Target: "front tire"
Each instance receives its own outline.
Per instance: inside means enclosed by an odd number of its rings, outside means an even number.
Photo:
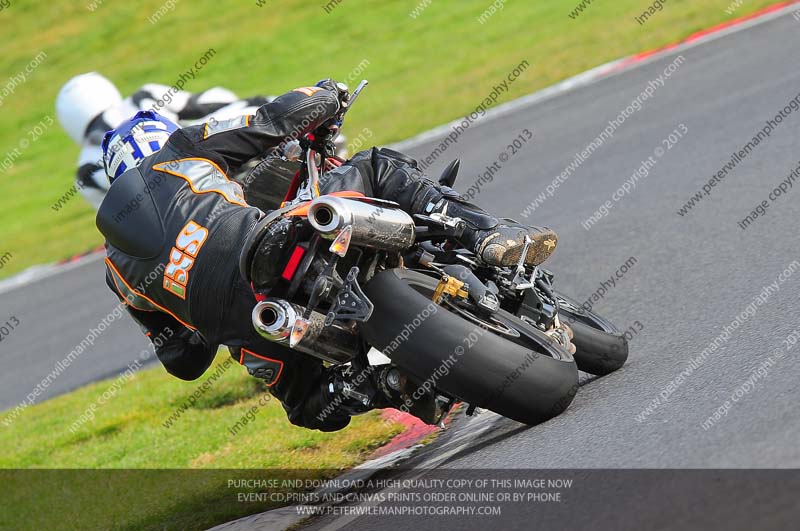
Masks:
[[[571,327],[574,334],[572,342],[576,346],[575,361],[580,370],[594,375],[603,376],[615,371],[623,366],[629,356],[629,344],[623,333],[612,324],[595,313],[584,308],[572,299],[561,294],[556,293],[561,308],[559,314],[562,320]]]

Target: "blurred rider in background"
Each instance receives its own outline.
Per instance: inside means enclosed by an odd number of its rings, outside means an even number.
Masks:
[[[218,86],[195,94],[181,90],[176,87],[157,84],[146,84],[125,99],[112,82],[98,72],[90,72],[73,77],[61,89],[56,100],[56,112],[63,129],[81,147],[76,178],[76,184],[82,195],[97,210],[110,186],[103,165],[101,143],[106,132],[117,127],[139,111],[152,110],[182,126],[214,120],[221,121],[243,115],[254,114],[260,106],[271,101],[272,97],[257,96],[242,100],[230,90]]]

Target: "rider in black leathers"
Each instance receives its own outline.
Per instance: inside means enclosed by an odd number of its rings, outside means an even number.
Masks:
[[[127,309],[150,338],[170,338],[157,344],[156,354],[168,372],[186,381],[200,377],[211,364],[220,345],[228,346],[232,356],[254,375],[264,379],[272,394],[281,401],[292,423],[329,432],[346,427],[352,414],[392,405],[372,377],[359,384],[373,400],[367,406],[338,394],[350,375],[345,368],[325,368],[319,360],[264,339],[254,331],[250,315],[256,302],[254,290],[264,294],[283,269],[292,248],[294,224],[279,221],[262,228],[259,224],[265,213],[247,205],[240,186],[228,178],[243,164],[286,141],[314,131],[326,131],[346,105],[347,93],[328,79],[317,86],[296,89],[259,108],[256,115],[181,129],[173,133],[161,149],[115,179],[97,214],[97,226],[106,238],[107,285],[127,304]],[[495,219],[475,206],[461,201],[451,189],[433,184],[422,175],[413,160],[390,150],[374,148],[357,154],[349,162],[327,174],[320,191],[352,190],[397,202],[408,213],[444,213],[464,219],[469,224],[462,241],[488,263],[508,266],[518,261],[526,234],[533,240],[525,262],[541,264],[555,248],[556,236],[550,229],[525,227]],[[243,253],[248,257],[243,278],[238,264]]]

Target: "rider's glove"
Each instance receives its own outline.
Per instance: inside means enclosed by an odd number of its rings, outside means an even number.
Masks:
[[[346,110],[350,97],[349,90],[346,84],[342,83],[338,83],[331,79],[327,78],[318,82],[316,86],[324,89],[336,95],[339,105],[339,110],[334,117],[328,120],[321,125],[313,132],[315,139],[313,146],[317,151],[324,149],[333,152],[334,148],[332,146],[333,139],[338,135],[345,109]]]
[[[347,85],[343,83],[336,82],[330,78],[328,78],[318,82],[316,86],[329,91],[336,95],[340,105],[340,112],[346,108],[349,102],[350,96],[349,89]]]
[[[330,78],[317,82],[317,86],[335,94],[336,94],[336,99],[339,100],[339,111],[336,115],[335,119],[331,121],[331,125],[339,126],[342,125],[342,116],[350,101],[350,89],[343,83],[338,83]]]

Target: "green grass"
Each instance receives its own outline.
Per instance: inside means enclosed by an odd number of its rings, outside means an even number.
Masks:
[[[511,2],[481,25],[476,18],[489,7],[489,0],[435,0],[414,20],[408,15],[419,1],[344,0],[328,15],[322,7],[327,1],[269,0],[260,8],[252,1],[221,4],[216,0],[181,1],[153,27],[147,20],[164,1],[104,2],[94,13],[85,8],[89,1],[13,2],[11,7],[0,12],[4,38],[1,87],[7,75],[18,72],[41,50],[48,58],[4,103],[0,119],[0,158],[15,148],[33,126],[54,113],[53,101],[61,85],[72,75],[93,69],[105,73],[127,95],[146,82],[171,83],[210,47],[218,53],[186,88],[196,91],[215,85],[227,86],[240,94],[277,93],[330,76],[343,80],[365,59],[370,62],[362,75],[372,83],[345,126],[354,137],[366,126],[374,132],[372,141],[378,144],[398,140],[470,112],[507,73],[524,59],[532,65],[500,100],[507,101],[609,60],[673,41],[701,29],[733,17],[723,12],[732,0],[672,0],[642,27],[634,20],[651,2],[636,0],[595,1],[576,20],[567,17],[579,0],[542,0],[534,2]],[[0,225],[3,229],[0,254],[11,252],[14,258],[0,268],[0,278],[37,263],[68,256],[101,243],[90,208],[78,197],[58,213],[50,208],[72,185],[77,149],[56,124],[25,150],[13,168],[0,175]],[[740,16],[770,4],[775,0],[749,0],[732,16]]]
[[[400,431],[400,426],[384,422],[377,412],[355,418],[349,427],[337,433],[324,433],[291,426],[279,402],[272,398],[259,405],[266,392],[262,382],[251,377],[235,362],[225,364],[229,357],[220,355],[218,363],[196,382],[180,382],[159,367],[138,372],[134,378],[98,382],[61,397],[24,409],[9,426],[0,426],[0,470],[5,508],[0,507],[0,529],[57,529],[66,520],[73,529],[96,528],[99,521],[105,529],[178,529],[201,528],[283,504],[277,503],[233,503],[236,493],[226,486],[229,478],[283,477],[290,469],[305,477],[329,477],[364,460],[368,454]],[[221,376],[167,428],[164,424],[217,369]],[[259,408],[234,436],[229,430],[255,407]],[[89,408],[94,410],[94,419],[82,423],[79,419]],[[99,469],[115,470],[13,470],[9,469]],[[254,469],[253,473],[231,473],[242,469]],[[168,471],[146,469],[184,469]],[[0,419],[7,419],[8,411]]]

